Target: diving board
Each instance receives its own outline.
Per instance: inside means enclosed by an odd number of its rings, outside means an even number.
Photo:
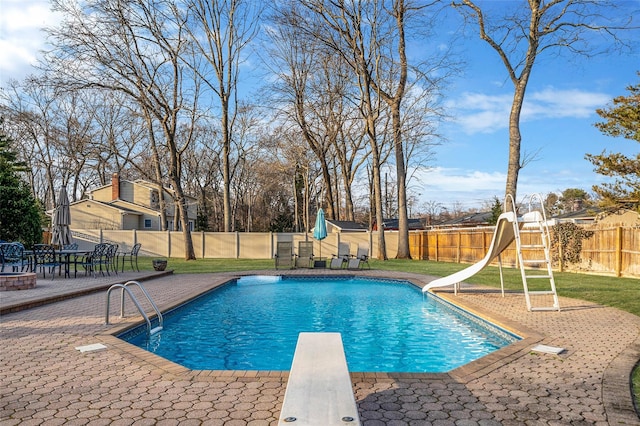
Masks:
[[[296,348],[288,380],[278,425],[283,426],[331,426],[335,425],[348,426],[360,425],[359,416],[340,333],[303,333],[299,334]]]

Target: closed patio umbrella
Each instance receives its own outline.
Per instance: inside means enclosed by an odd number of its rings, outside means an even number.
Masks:
[[[322,208],[320,208],[317,213],[316,220],[313,232],[313,236],[315,239],[320,241],[320,248],[319,253],[321,259],[321,241],[327,237],[327,231],[324,212]]]
[[[58,202],[54,210],[52,221],[52,244],[57,245],[61,247],[72,243],[72,238],[70,228],[69,226],[71,222],[69,203],[66,188],[62,186],[58,198]]]

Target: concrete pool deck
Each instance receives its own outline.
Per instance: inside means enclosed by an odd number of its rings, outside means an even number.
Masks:
[[[141,320],[133,311],[124,319],[119,319],[117,297],[112,297],[111,325],[104,325],[107,287],[131,279],[146,279],[144,286],[162,310],[237,276],[249,274],[346,274],[408,279],[420,286],[433,279],[429,276],[383,271],[271,270],[238,273],[181,275],[150,273],[126,273],[115,277],[41,280],[34,289],[0,293],[0,425],[76,424],[112,425],[276,425],[285,391],[288,372],[223,371],[191,371],[135,348],[110,335],[115,331]],[[562,312],[526,312],[523,293],[507,293],[504,298],[494,289],[467,286],[456,296],[447,291],[438,294],[525,336],[523,341],[446,374],[409,374],[351,373],[362,425],[575,425],[640,424],[633,407],[629,387],[629,373],[640,357],[640,317],[585,301],[561,298]],[[538,343],[567,349],[559,355],[535,352],[530,349]],[[103,342],[107,349],[81,353],[76,347]]]

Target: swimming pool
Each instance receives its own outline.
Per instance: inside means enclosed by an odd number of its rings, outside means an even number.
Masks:
[[[164,330],[149,337],[143,325],[118,337],[190,369],[201,370],[289,370],[299,332],[341,332],[349,370],[355,372],[446,372],[486,355],[520,338],[431,295],[424,295],[419,288],[406,281],[351,277],[281,277],[251,276],[232,281],[164,315]]]

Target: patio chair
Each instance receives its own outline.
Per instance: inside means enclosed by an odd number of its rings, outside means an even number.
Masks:
[[[104,265],[104,271],[106,271],[108,276],[110,276],[110,269],[117,275],[117,263],[118,249],[119,245],[117,244],[105,243],[106,247],[101,258],[100,263],[100,270],[103,276],[102,266]]]
[[[77,276],[78,266],[82,267],[84,269],[85,275],[90,274],[96,277],[98,269],[99,269],[103,276],[104,274],[102,271],[103,258],[104,258],[106,249],[109,247],[106,243],[95,244],[93,251],[85,253],[84,255],[77,257],[75,261],[74,276]]]
[[[19,243],[2,243],[0,246],[0,259],[1,267],[0,271],[4,272],[5,270],[13,272],[21,272],[30,269],[30,263],[29,259],[24,252],[24,246]]]
[[[121,272],[124,272],[124,267],[126,258],[129,257],[130,262],[132,271],[134,270],[134,261],[135,263],[135,270],[139,273],[138,260],[138,254],[141,247],[141,243],[136,243],[131,249],[130,251],[119,252],[119,254],[122,258],[122,267]]]
[[[52,281],[55,277],[55,269],[58,268],[60,274],[61,272],[62,263],[59,258],[59,257],[56,253],[54,246],[49,244],[34,244],[33,254],[34,270],[37,274],[38,267],[42,272],[44,278],[45,278],[47,267],[52,277]]]
[[[360,245],[357,249],[356,255],[348,260],[348,264],[347,269],[360,269],[366,264],[368,269],[371,269],[368,260],[369,256],[368,255],[369,252],[368,247],[360,247]]]
[[[347,263],[349,259],[350,255],[350,248],[348,243],[338,243],[338,253],[333,255],[330,264],[330,269],[339,269],[344,267]]]
[[[277,269],[280,267],[287,267],[290,269],[294,268],[293,243],[289,241],[278,241],[277,244],[276,252],[274,256],[275,260],[275,268]]]
[[[313,241],[298,241],[298,252],[295,259],[295,266],[298,267],[309,268],[312,266],[314,257],[313,252]]]

